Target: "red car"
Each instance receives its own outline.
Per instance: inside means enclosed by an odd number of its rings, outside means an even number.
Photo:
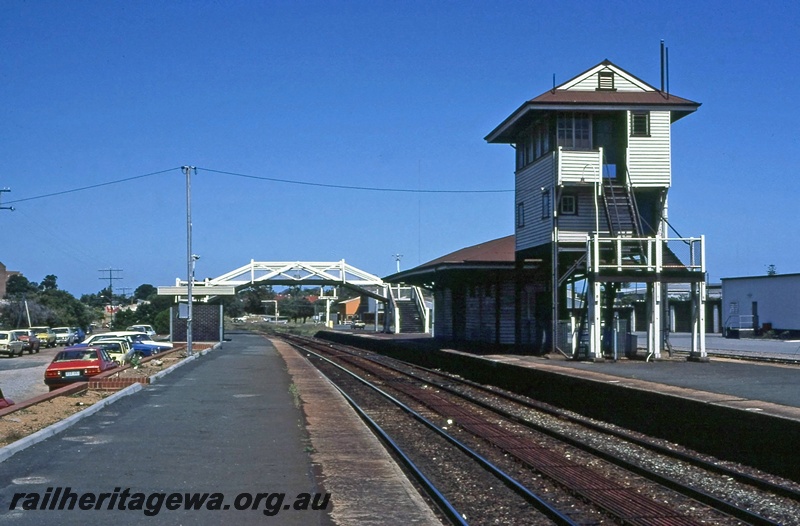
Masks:
[[[14,401],[10,399],[4,397],[4,396],[1,389],[0,390],[0,409],[1,409],[14,405]]]
[[[90,347],[68,347],[58,353],[46,370],[44,380],[49,387],[51,391],[74,382],[87,381],[94,376],[118,366],[117,362],[112,359],[103,348],[88,346]]]
[[[30,355],[35,352],[38,353],[40,350],[40,341],[34,332],[26,329],[16,329],[12,331],[17,335],[17,338],[25,343],[25,347],[22,349],[28,351]]]

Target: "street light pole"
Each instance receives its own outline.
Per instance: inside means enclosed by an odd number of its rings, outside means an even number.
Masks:
[[[194,268],[195,258],[192,253],[192,231],[191,208],[191,172],[196,172],[196,168],[191,166],[183,166],[182,169],[186,177],[187,238],[187,303],[187,323],[186,328],[187,350],[187,356],[193,355],[192,328],[192,311],[193,303],[192,290],[194,275]]]

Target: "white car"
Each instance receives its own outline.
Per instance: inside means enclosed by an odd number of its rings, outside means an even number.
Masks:
[[[0,331],[0,354],[5,354],[10,357],[14,357],[15,355],[22,356],[25,344],[23,341],[19,340],[13,331]]]
[[[69,346],[73,345],[76,341],[77,337],[73,330],[69,327],[56,327],[52,329],[56,336],[56,345],[60,345]]]
[[[137,332],[141,332],[147,334],[150,338],[150,339],[154,338],[157,334],[151,325],[134,325],[126,328],[126,331]]]
[[[111,331],[113,332],[100,333],[96,336],[117,337],[131,337],[138,342],[159,347],[163,350],[169,350],[173,348],[173,344],[169,342],[157,341],[152,340],[151,337],[144,333],[137,331]]]

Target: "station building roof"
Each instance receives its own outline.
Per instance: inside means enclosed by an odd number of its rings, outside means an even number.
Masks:
[[[445,274],[454,272],[509,271],[515,270],[515,235],[510,235],[505,237],[489,241],[461,249],[408,270],[393,274],[384,278],[384,281],[392,283],[403,283],[420,285],[433,283]]]

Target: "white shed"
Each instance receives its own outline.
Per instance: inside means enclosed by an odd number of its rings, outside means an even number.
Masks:
[[[722,278],[722,304],[724,324],[724,330],[733,329],[745,332],[752,331],[757,332],[771,330],[776,332],[793,331],[800,331],[800,273],[744,277]]]

